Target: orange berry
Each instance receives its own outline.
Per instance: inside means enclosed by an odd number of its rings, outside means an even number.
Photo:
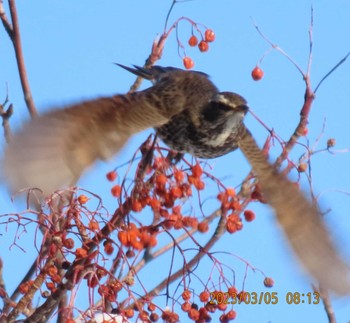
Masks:
[[[198,178],[203,174],[203,170],[200,164],[198,163],[192,167],[192,173],[194,177]]]
[[[228,198],[227,193],[225,192],[220,192],[217,196],[217,198],[220,202],[225,203],[227,202]]]
[[[197,190],[203,190],[205,188],[205,184],[202,180],[198,179],[196,179],[193,184],[194,184],[194,185]]]
[[[192,69],[194,66],[194,62],[191,58],[186,56],[186,57],[183,58],[183,64],[186,69]]]
[[[177,183],[182,183],[185,177],[185,175],[183,171],[175,170],[174,173],[174,177]]]
[[[47,274],[51,277],[55,275],[57,275],[58,271],[57,267],[53,265],[51,266],[47,269]]]
[[[159,174],[156,178],[156,183],[161,186],[163,186],[167,183],[168,179],[165,174]]]
[[[192,294],[188,289],[185,289],[182,294],[182,298],[186,301],[187,301],[191,298]]]
[[[151,322],[157,322],[159,319],[159,315],[156,313],[154,312],[150,314],[150,318],[149,316]]]
[[[193,35],[189,38],[188,42],[189,46],[193,47],[197,45],[198,44],[198,40],[196,36],[194,35]]]
[[[127,318],[132,318],[134,315],[134,309],[130,308],[126,309],[124,313]]]
[[[237,231],[241,230],[243,226],[242,222],[238,216],[234,214],[233,214],[229,216],[228,217],[226,225],[226,228],[229,233],[234,233]]]
[[[187,216],[182,218],[182,222],[185,227],[190,227],[194,228],[198,227],[198,219],[195,217],[194,217]]]
[[[88,228],[92,231],[96,231],[100,229],[99,224],[97,221],[93,220],[91,220],[88,225]]]
[[[141,250],[144,249],[144,246],[142,242],[135,240],[131,240],[130,244],[131,246],[132,247],[137,250]]]
[[[200,50],[202,52],[207,52],[209,50],[209,46],[207,42],[203,40],[198,44],[199,51]]]
[[[75,252],[75,254],[78,258],[82,258],[87,256],[87,250],[83,248],[77,248]]]
[[[209,231],[209,225],[207,221],[203,221],[199,223],[198,226],[198,231],[202,233],[205,233]]]
[[[46,286],[50,291],[54,292],[56,289],[56,287],[54,283],[52,282],[46,282]]]
[[[253,221],[255,218],[256,217],[254,212],[250,210],[245,210],[244,212],[244,216],[246,221],[249,222]]]
[[[161,206],[161,202],[158,200],[154,198],[152,198],[149,202],[149,204],[153,211],[159,211]]]
[[[111,182],[115,180],[117,176],[117,172],[115,171],[111,171],[107,173],[106,176],[109,182],[110,180]]]
[[[300,172],[305,172],[307,169],[307,164],[305,163],[301,163],[300,165],[299,163],[298,170]]]
[[[226,191],[227,196],[231,197],[235,197],[236,195],[235,189],[233,188],[227,188]]]
[[[184,302],[181,306],[182,311],[187,312],[189,312],[191,309],[191,304],[188,302]]]
[[[78,197],[78,201],[81,205],[82,204],[88,203],[86,202],[90,199],[85,195],[81,195]]]
[[[210,297],[210,295],[208,291],[204,291],[200,293],[199,298],[201,302],[208,302],[208,301]]]
[[[219,304],[218,303],[217,307],[219,310],[224,311],[227,309],[227,304],[223,302]]]
[[[129,243],[128,234],[126,231],[119,231],[118,234],[118,238],[122,245],[124,246],[128,246]]]
[[[142,205],[142,203],[138,200],[133,200],[131,206],[132,211],[137,212],[141,212],[143,208]]]
[[[182,191],[180,187],[176,186],[177,187],[172,187],[170,191],[171,195],[175,198],[181,198],[183,195]]]
[[[231,310],[227,312],[226,315],[229,320],[233,320],[235,319],[237,315],[236,311],[232,310]]]
[[[264,284],[266,288],[267,287],[269,288],[274,286],[274,280],[272,278],[268,277],[267,276],[264,280]]]
[[[261,69],[257,66],[252,70],[251,75],[253,79],[253,80],[258,81],[262,79],[264,75],[264,73],[262,69]]]
[[[19,292],[22,294],[24,294],[28,292],[30,287],[32,286],[34,282],[33,280],[30,280],[26,282],[21,284],[19,287]]]
[[[241,209],[241,204],[238,202],[240,201],[234,200],[230,202],[229,207],[231,209],[236,211],[240,211]]]
[[[213,42],[215,39],[215,34],[213,30],[209,29],[208,28],[205,32],[205,38],[206,42]]]
[[[228,288],[228,292],[231,296],[231,294],[238,294],[238,290],[235,288],[237,287],[231,286]]]
[[[114,250],[113,244],[110,242],[108,242],[104,244],[104,250],[107,255],[109,255],[113,254]]]
[[[336,144],[336,140],[335,138],[331,138],[327,140],[327,148],[330,148],[335,146]]]
[[[111,188],[111,192],[114,197],[120,197],[121,193],[121,187],[120,185],[116,185]]]
[[[199,319],[200,315],[198,310],[194,308],[193,309],[192,307],[188,313],[189,318],[193,320],[193,321],[197,321]]]
[[[156,310],[156,305],[153,303],[149,303],[147,309],[148,307],[148,310],[152,312]]]
[[[68,239],[64,239],[63,242],[64,247],[66,247],[68,249],[72,249],[74,246],[74,240],[71,238],[66,238]]]

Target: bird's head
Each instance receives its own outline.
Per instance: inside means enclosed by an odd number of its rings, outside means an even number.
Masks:
[[[215,94],[211,100],[210,102],[214,107],[215,105],[216,109],[225,111],[230,112],[239,113],[245,115],[248,111],[249,109],[247,105],[247,101],[241,96],[235,93],[231,92],[220,92],[216,94]]]

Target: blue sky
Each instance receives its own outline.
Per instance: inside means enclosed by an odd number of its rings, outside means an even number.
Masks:
[[[40,112],[89,98],[126,92],[133,81],[133,76],[113,65],[113,62],[142,65],[149,54],[153,39],[163,31],[165,18],[172,1],[101,1],[81,0],[41,1],[30,2],[22,0],[17,2],[25,60],[34,99]],[[265,74],[263,81],[255,82],[251,79],[250,72],[269,46],[254,29],[252,18],[270,39],[284,49],[302,68],[306,68],[309,48],[308,37],[311,2],[303,0],[287,1],[229,1],[197,0],[177,4],[170,17],[170,23],[184,15],[213,29],[217,37],[208,52],[203,54],[194,49],[186,48],[187,53],[195,62],[195,68],[208,74],[220,89],[239,93],[245,97],[254,113],[284,139],[289,138],[296,124],[304,93],[304,83],[296,68],[280,54],[273,50],[261,63]],[[223,250],[243,258],[275,280],[276,284],[271,290],[263,289],[261,275],[248,271],[247,287],[255,291],[276,291],[281,299],[276,305],[240,305],[236,307],[238,313],[237,322],[328,322],[322,305],[289,305],[283,300],[287,292],[312,292],[308,278],[301,271],[276,223],[274,216],[270,209],[255,203],[249,207],[257,213],[257,220],[245,225],[244,230],[232,236],[226,235],[215,247],[216,252]],[[312,161],[313,187],[316,194],[321,194],[321,204],[325,210],[330,209],[327,220],[343,255],[350,259],[348,236],[350,231],[349,210],[350,177],[349,173],[350,153],[337,152],[336,154],[322,153],[315,155]],[[350,149],[349,128],[350,120],[348,91],[350,62],[345,62],[319,89],[310,117],[308,141],[312,147],[319,138],[317,149],[324,148],[328,138],[337,138],[336,150]],[[350,49],[348,38],[350,27],[350,2],[343,0],[320,0],[314,2],[313,57],[311,75],[313,87]],[[0,100],[5,97],[7,83],[9,88],[9,97],[15,108],[15,114],[11,120],[12,129],[16,129],[29,118],[25,108],[12,47],[4,31],[0,28],[1,49],[0,72]],[[9,290],[14,287],[23,276],[26,265],[35,257],[30,250],[33,238],[30,232],[20,237],[20,243],[26,253],[14,247],[9,251],[14,235],[12,226],[7,233],[5,226],[0,225],[0,249],[5,264],[4,275]],[[128,161],[149,131],[135,137],[119,156],[106,165],[100,163],[80,180],[79,185],[105,197],[105,203],[111,212],[115,204],[109,194],[110,185],[103,175],[113,167]],[[218,159],[209,161],[213,174],[230,186],[237,186],[250,169],[241,153],[237,151]],[[178,55],[175,34],[171,34],[159,65],[182,67],[182,61]],[[350,298],[334,299],[333,303],[338,322],[350,321]],[[269,133],[249,114],[245,122],[261,146]],[[240,261],[220,254],[220,259],[235,268],[237,282],[243,283],[244,267]],[[6,190],[3,185],[0,192],[1,214],[21,209],[18,205],[10,204]],[[190,34],[190,26],[184,22],[179,25],[180,40],[185,44]],[[158,281],[151,279],[152,265],[142,275],[148,278],[147,284],[150,288]],[[296,162],[303,150],[299,148],[291,155]],[[279,154],[279,145],[271,150],[271,158]],[[199,268],[197,275],[207,275],[207,268]],[[208,192],[208,196],[216,196],[215,186]],[[307,181],[303,176],[301,185],[306,188]],[[5,145],[1,137],[1,148]],[[296,178],[295,171],[290,177]]]

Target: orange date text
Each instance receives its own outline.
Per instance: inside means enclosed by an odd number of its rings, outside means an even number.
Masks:
[[[210,293],[210,297],[209,304],[215,305],[226,304],[240,304],[242,303],[255,305],[256,304],[273,304],[271,305],[277,304],[279,300],[277,292],[239,292],[241,293],[216,291]]]

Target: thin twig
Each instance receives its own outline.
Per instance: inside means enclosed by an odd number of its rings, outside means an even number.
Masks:
[[[349,56],[350,55],[350,51],[346,56],[339,61],[327,74],[322,78],[316,87],[314,91],[314,93],[316,93],[321,84],[325,81],[325,79],[331,75],[338,67],[344,63]]]
[[[28,79],[25,65],[20,35],[19,23],[15,1],[16,0],[9,0],[9,5],[12,23],[13,27],[12,34],[12,42],[14,47],[18,69],[25,101],[29,112],[32,118],[36,116],[37,112],[35,106],[32,96]]]
[[[319,292],[320,297],[324,306],[325,311],[327,315],[328,321],[330,323],[337,323],[335,315],[331,302],[328,291],[320,287],[318,292]],[[316,288],[313,289],[317,292]]]

